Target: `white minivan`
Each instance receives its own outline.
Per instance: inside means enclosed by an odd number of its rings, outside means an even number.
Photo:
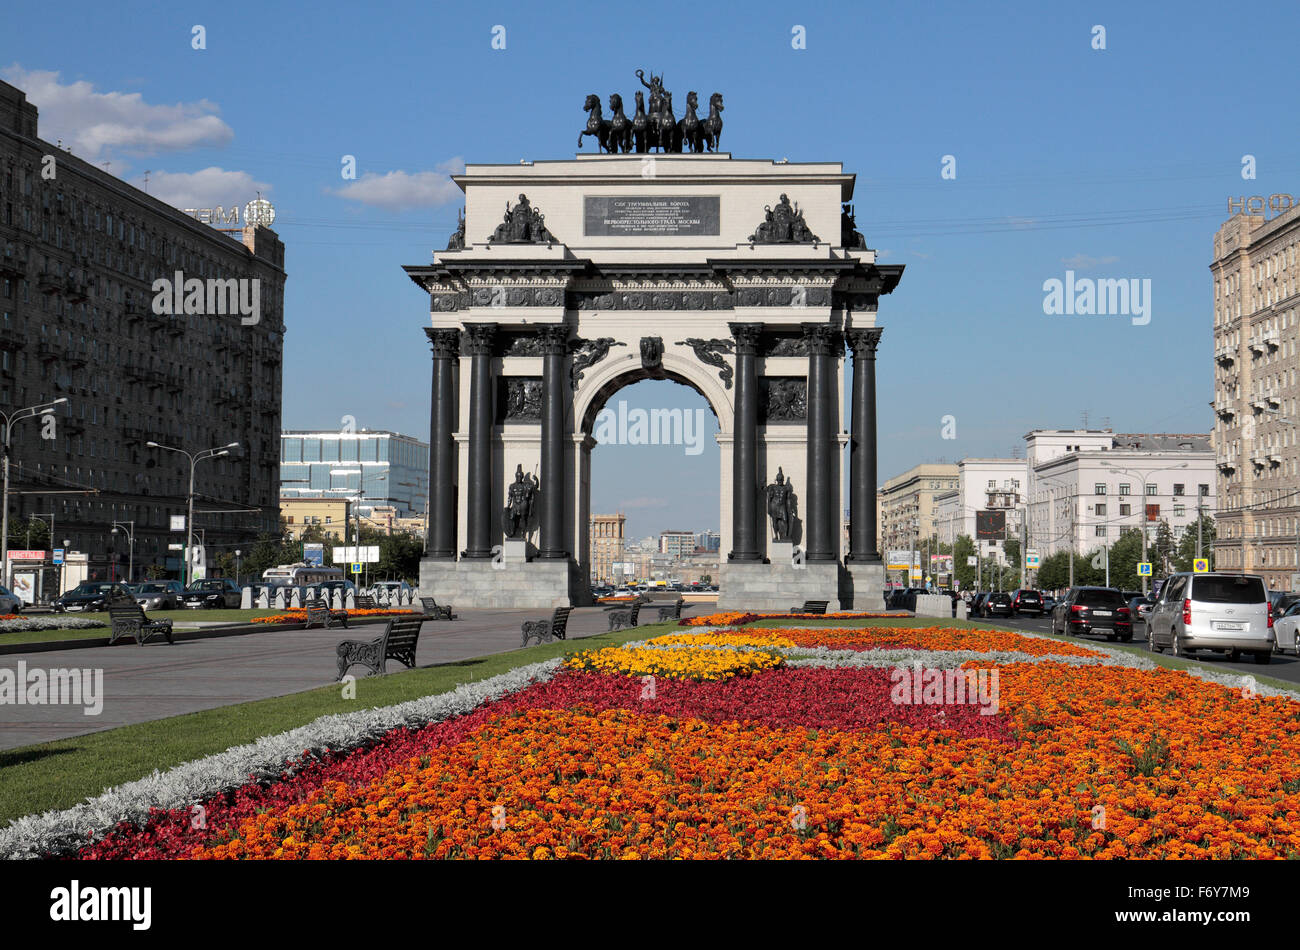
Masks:
[[[1148,645],[1155,653],[1171,646],[1176,656],[1187,656],[1200,649],[1224,650],[1234,662],[1244,653],[1252,653],[1257,663],[1269,663],[1274,649],[1275,637],[1271,608],[1263,579],[1257,575],[1217,573],[1181,573],[1168,577],[1150,614],[1147,626]]]

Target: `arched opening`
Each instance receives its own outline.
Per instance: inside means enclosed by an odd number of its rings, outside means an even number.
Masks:
[[[674,372],[636,368],[604,380],[593,391],[579,421],[584,455],[578,502],[584,536],[579,545],[581,563],[594,596],[624,589],[676,591],[702,599],[719,584],[721,559],[726,555],[722,532],[721,450],[718,435],[723,430],[714,406],[692,381]]]

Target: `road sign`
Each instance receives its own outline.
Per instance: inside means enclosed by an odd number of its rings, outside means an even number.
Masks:
[[[64,563],[64,549],[60,548],[55,548],[53,551],[52,563],[56,565],[60,565]]]
[[[43,549],[38,551],[30,550],[9,550],[7,554],[9,560],[44,560],[45,556],[45,551]]]
[[[351,572],[355,574],[362,574],[363,565],[360,563],[353,563],[351,566]]]
[[[974,555],[968,555],[966,561],[968,567],[978,566],[978,557]]]
[[[1196,573],[1209,573],[1209,560],[1205,558],[1198,558],[1193,560],[1193,571]]]
[[[186,517],[185,515],[170,515],[170,531],[185,531],[186,529],[185,521]]]
[[[1137,565],[1137,574],[1140,576],[1152,576],[1152,566],[1151,562],[1139,562]]]
[[[1040,565],[1040,558],[1038,554],[1026,554],[1026,567],[1037,569]]]

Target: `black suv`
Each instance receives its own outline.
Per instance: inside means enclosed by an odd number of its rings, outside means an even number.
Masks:
[[[1095,587],[1076,587],[1071,589],[1054,610],[1052,624],[1052,632],[1073,635],[1105,635],[1107,640],[1132,641],[1132,621],[1131,610],[1121,591],[1113,588]]]
[[[995,616],[1012,617],[1014,612],[1012,596],[1008,593],[1002,592],[993,592],[985,599],[981,605],[983,616],[990,618]]]
[[[1037,590],[1021,589],[1015,592],[1013,599],[1013,614],[1030,614],[1041,617],[1044,612],[1043,598]]]

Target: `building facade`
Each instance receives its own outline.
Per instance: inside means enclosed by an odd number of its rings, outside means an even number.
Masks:
[[[658,549],[660,553],[666,554],[673,558],[678,558],[694,554],[696,549],[696,537],[694,532],[688,531],[669,530],[660,533],[658,544]]]
[[[592,516],[590,527],[591,549],[591,579],[593,583],[606,584],[623,582],[626,578],[621,566],[616,573],[615,564],[622,564],[625,560],[625,541],[624,537],[625,517],[621,512],[614,514],[596,514]]]
[[[1068,548],[1082,554],[1113,544],[1125,530],[1144,527],[1150,543],[1161,520],[1168,523],[1176,540],[1196,521],[1199,513],[1212,514],[1216,508],[1214,451],[1207,434],[1126,434],[1100,430],[1044,430],[1027,433],[1027,457],[1031,465],[1028,499],[1028,545],[1043,557]]]
[[[1234,214],[1215,234],[1211,269],[1214,293],[1213,358],[1217,497],[1221,508],[1216,513],[1215,565],[1220,569],[1261,573],[1273,589],[1296,589],[1291,575],[1300,573],[1300,418],[1297,414],[1297,321],[1300,316],[1300,265],[1297,261],[1297,244],[1300,240],[1300,205],[1267,220],[1263,215]]]
[[[196,470],[195,529],[203,531],[209,558],[278,530],[276,437],[280,428],[283,334],[284,245],[268,227],[248,227],[232,235],[207,226],[39,137],[37,108],[15,87],[0,81],[0,403],[7,412],[64,398],[50,428],[38,417],[15,426],[11,446],[10,523],[37,517],[54,524],[51,541],[87,553],[90,578],[107,578],[110,556],[126,564],[127,536],[133,535],[135,574],[180,566],[169,517],[186,512],[191,464],[182,454],[148,447],[150,441],[192,452],[239,442],[231,455],[200,463]],[[259,288],[256,318],[226,311],[232,288]],[[177,294],[185,290],[180,313],[161,313]],[[207,290],[191,296],[188,283],[197,279]]]
[[[427,512],[429,460],[428,445],[412,437],[386,431],[370,431],[362,429],[354,432],[287,430],[281,434],[280,476],[282,494],[287,497],[343,497],[355,499],[359,491],[362,517],[370,517],[377,508],[394,508],[400,518],[422,517]]]
[[[300,540],[310,527],[318,528],[326,535],[342,541],[348,541],[348,526],[351,514],[349,500],[342,498],[280,498],[280,515],[284,522],[286,533]]]
[[[936,532],[935,501],[937,496],[958,488],[959,472],[956,463],[922,463],[887,481],[879,491],[881,532],[884,550],[901,550],[910,549]]]
[[[980,555],[1006,564],[1005,541],[1021,537],[1021,523],[1028,487],[1028,462],[1024,459],[967,458],[958,463],[957,489],[936,496],[934,518],[939,541],[951,545],[957,536],[965,535],[978,541]],[[977,516],[980,511],[1001,513],[1004,527],[999,537],[977,538]]]

